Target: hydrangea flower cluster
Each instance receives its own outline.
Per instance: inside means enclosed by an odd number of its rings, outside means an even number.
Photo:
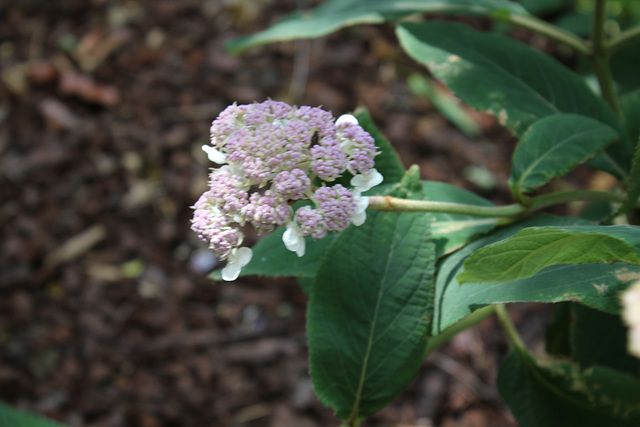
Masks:
[[[271,231],[280,226],[287,226],[282,241],[288,249],[303,257],[305,251],[305,235],[318,239],[324,237],[328,231],[343,231],[349,224],[360,225],[365,221],[368,199],[361,193],[381,183],[384,177],[374,168],[374,158],[378,153],[373,139],[359,124],[353,115],[345,115],[336,120],[330,113],[319,108],[304,106],[297,108],[282,102],[270,100],[260,103],[228,106],[213,122],[211,128],[211,144],[202,147],[212,162],[223,165],[211,172],[208,189],[195,204],[192,228],[202,240],[206,241],[219,258],[228,261],[222,272],[222,279],[230,281],[237,278],[243,266],[251,260],[251,248],[241,247],[244,236],[239,227],[250,224],[260,232]],[[333,182],[346,172],[352,174],[352,190]],[[312,204],[299,208],[295,213],[291,205],[298,200],[309,200]]]

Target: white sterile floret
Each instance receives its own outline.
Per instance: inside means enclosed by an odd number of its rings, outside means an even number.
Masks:
[[[360,192],[356,190],[354,193],[354,199],[356,202],[356,206],[355,211],[351,220],[351,223],[356,226],[360,226],[365,222],[366,218],[366,210],[369,204],[369,198],[365,196],[362,196]]]
[[[630,354],[640,358],[640,281],[637,281],[622,295],[622,304],[623,308],[622,317],[629,329],[628,336],[628,349]]]
[[[298,257],[304,256],[305,252],[305,240],[298,225],[293,221],[286,224],[286,229],[283,235],[283,243],[287,249],[296,253]]]
[[[227,162],[225,154],[215,148],[211,146],[206,145],[202,145],[202,150],[206,152],[210,161],[211,161],[218,164],[224,164]]]
[[[337,120],[336,119],[335,126],[339,126],[342,124],[347,123],[351,123],[356,125],[360,124],[359,123],[356,117],[350,114],[343,114],[345,115],[341,115]]]
[[[383,181],[383,177],[374,167],[365,174],[358,174],[353,177],[350,182],[354,189],[359,191],[364,192],[370,189],[375,186],[379,185]]]
[[[249,263],[252,258],[252,249],[245,247],[241,247],[239,248],[233,248],[229,254],[227,264],[222,270],[222,279],[226,281],[233,281],[237,279],[239,275],[242,268]]]

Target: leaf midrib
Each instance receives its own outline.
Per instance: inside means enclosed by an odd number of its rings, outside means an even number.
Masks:
[[[367,347],[364,355],[363,364],[357,390],[354,399],[354,405],[350,416],[350,420],[354,420],[358,419],[359,406],[366,376],[366,372],[368,367],[369,358],[373,344],[373,336],[375,332],[377,324],[380,305],[389,269],[390,261],[393,257],[395,247],[392,243],[390,246],[389,252],[386,258],[385,268],[380,281],[381,285],[379,289],[376,304],[367,342]],[[397,219],[394,223],[394,229],[393,236],[397,235],[398,222]]]

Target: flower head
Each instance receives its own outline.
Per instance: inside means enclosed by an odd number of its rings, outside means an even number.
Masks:
[[[209,183],[210,189],[196,202],[192,228],[219,257],[229,262],[223,271],[223,280],[234,280],[251,258],[251,250],[240,246],[244,236],[239,227],[251,224],[260,232],[286,225],[283,242],[288,249],[303,257],[305,251],[305,237],[322,238],[330,231],[343,231],[349,224],[360,225],[365,221],[368,199],[360,194],[383,181],[382,177],[373,167],[377,153],[373,138],[360,126],[353,115],[343,115],[336,122],[330,112],[313,107],[294,107],[282,102],[270,100],[248,105],[230,105],[211,124],[211,144],[202,147],[212,162],[223,165],[211,173]],[[351,179],[352,190],[333,182],[347,172],[355,176]],[[312,203],[294,212],[293,203],[300,200],[307,200]]]

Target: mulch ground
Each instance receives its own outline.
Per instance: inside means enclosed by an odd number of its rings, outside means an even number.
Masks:
[[[293,280],[242,279],[232,284],[212,282],[205,277],[216,261],[190,230],[191,206],[205,187],[209,164],[200,146],[207,141],[210,122],[228,104],[274,99],[327,108],[337,117],[363,104],[398,150],[405,165],[419,164],[424,178],[448,182],[474,191],[500,204],[509,202],[506,180],[514,140],[489,117],[470,111],[483,130],[480,137],[468,138],[443,119],[428,101],[414,97],[406,86],[407,74],[422,70],[398,49],[390,27],[364,27],[345,30],[321,40],[271,45],[235,57],[224,53],[224,41],[265,27],[306,1],[163,0],[113,1],[102,0],[0,1],[0,400],[75,426],[115,427],[120,426],[326,426],[339,425],[315,397],[309,376],[304,326],[306,298]],[[493,320],[487,320],[429,357],[410,386],[398,399],[367,422],[366,426],[516,426],[494,387],[495,372],[508,347]],[[545,313],[534,306],[522,306],[520,317],[535,317]],[[478,170],[496,179],[480,188],[473,176]],[[534,321],[528,330],[532,341],[541,334],[542,323]]]

